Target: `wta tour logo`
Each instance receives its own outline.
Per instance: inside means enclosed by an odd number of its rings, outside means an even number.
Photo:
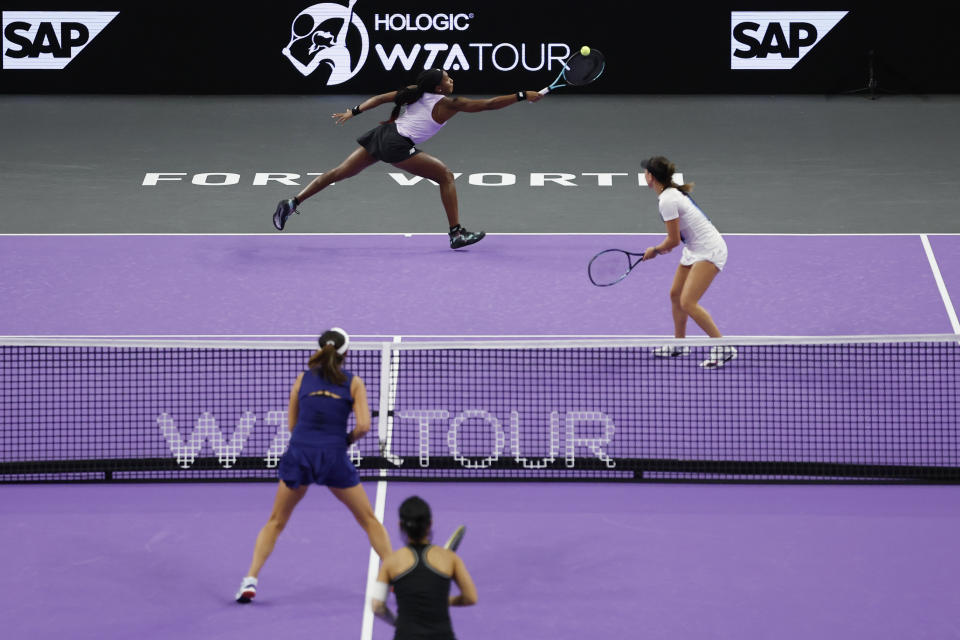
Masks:
[[[349,0],[348,4],[322,3],[313,5],[302,11],[292,22],[290,40],[282,52],[302,75],[309,76],[320,70],[326,76],[325,85],[338,85],[347,81],[357,74],[367,59],[369,48],[369,37],[365,25],[354,12],[355,0]],[[348,44],[353,42],[356,49],[355,38],[351,38],[351,27],[360,37],[360,52],[355,56]]]
[[[607,450],[616,436],[616,427],[612,419],[600,410],[552,411],[549,415],[548,451],[546,456],[528,457],[521,452],[521,421],[518,411],[510,411],[506,425],[494,413],[479,409],[470,409],[453,414],[445,409],[399,410],[393,420],[417,423],[414,440],[401,455],[414,457],[419,468],[430,468],[432,456],[450,456],[464,469],[486,469],[506,457],[529,471],[547,469],[561,459],[566,468],[577,467],[577,452],[601,461],[607,469],[614,469],[617,463]],[[222,469],[231,469],[242,455],[257,423],[256,414],[244,410],[229,437],[225,436],[215,416],[206,411],[197,418],[193,430],[184,438],[175,419],[168,413],[161,413],[156,420],[158,429],[180,468],[189,469],[201,455],[206,441]],[[263,459],[266,468],[275,468],[290,442],[287,411],[267,411],[264,422],[273,434],[267,451],[254,455]],[[405,461],[394,449],[391,428],[381,444],[381,455],[394,466],[401,467]],[[348,449],[352,463],[359,468],[363,460],[357,442]],[[477,450],[478,441],[487,444],[485,452]],[[436,435],[442,436],[443,445],[437,440]],[[471,436],[465,438],[464,432],[472,432]]]
[[[200,454],[205,441],[209,440],[211,449],[223,468],[230,469],[241,455],[257,421],[256,415],[246,410],[241,416],[231,436],[227,439],[223,434],[215,417],[208,412],[204,412],[197,420],[195,427],[185,441],[174,419],[168,413],[162,413],[157,419],[158,426],[172,453],[176,458],[178,466],[185,469],[190,468]],[[287,411],[269,411],[265,420],[266,426],[274,428],[275,432],[271,445],[265,453],[264,459],[268,468],[276,467],[289,442],[290,433],[287,427]]]

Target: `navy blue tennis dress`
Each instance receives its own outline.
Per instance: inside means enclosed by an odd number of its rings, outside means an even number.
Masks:
[[[288,448],[279,461],[278,472],[280,479],[292,490],[304,485],[319,484],[335,488],[349,488],[359,484],[359,476],[347,453],[347,421],[353,406],[353,399],[349,391],[354,374],[343,370],[346,380],[342,386],[328,381],[318,372],[307,370],[303,375],[298,395],[299,407],[297,419]]]
[[[431,544],[408,544],[415,557],[414,565],[409,569],[392,580],[398,608],[394,640],[455,640],[449,613],[449,598],[451,577],[441,573],[428,563],[426,556]]]

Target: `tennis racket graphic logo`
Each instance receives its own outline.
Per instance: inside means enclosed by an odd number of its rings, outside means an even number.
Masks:
[[[309,76],[320,69],[326,70],[329,74],[325,82],[327,86],[342,84],[356,75],[365,64],[369,51],[369,35],[365,26],[353,10],[357,0],[349,0],[348,4],[322,3],[313,5],[303,10],[292,22],[290,39],[282,52],[302,75]],[[360,36],[360,51],[356,56],[349,46],[353,32]]]

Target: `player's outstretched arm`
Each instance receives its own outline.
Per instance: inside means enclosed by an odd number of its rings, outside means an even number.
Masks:
[[[331,117],[335,119],[337,124],[343,124],[354,116],[354,110],[356,110],[356,115],[374,108],[382,104],[393,102],[398,91],[392,91],[392,92],[381,94],[367,99],[353,108],[340,113],[334,113]]]
[[[473,113],[477,112],[501,109],[521,101],[537,102],[543,97],[536,91],[519,91],[513,94],[500,96],[487,99],[471,99],[460,97],[455,97],[444,101],[444,106],[455,112]]]

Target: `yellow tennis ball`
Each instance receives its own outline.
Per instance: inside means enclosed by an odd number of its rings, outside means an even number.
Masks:
[[[589,55],[591,50],[589,46],[583,45],[580,50],[581,55],[585,56]]]

